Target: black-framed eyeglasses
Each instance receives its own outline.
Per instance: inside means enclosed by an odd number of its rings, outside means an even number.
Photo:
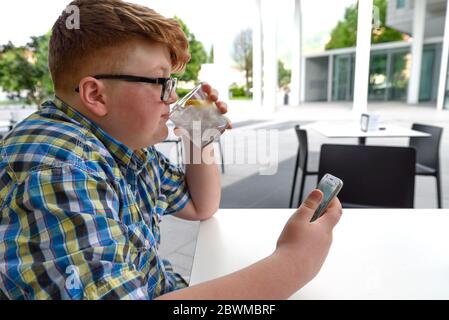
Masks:
[[[162,85],[161,100],[167,103],[172,93],[176,88],[177,84],[177,78],[151,78],[138,76],[124,75],[99,74],[92,77],[99,80],[101,79],[105,79],[120,80],[130,82],[138,82],[147,83],[158,84]],[[74,90],[79,93],[79,86]]]

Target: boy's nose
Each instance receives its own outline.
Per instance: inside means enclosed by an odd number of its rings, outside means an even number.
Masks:
[[[177,95],[176,90],[173,90],[167,102],[165,103],[170,104],[171,104],[175,103],[178,99],[179,97]]]

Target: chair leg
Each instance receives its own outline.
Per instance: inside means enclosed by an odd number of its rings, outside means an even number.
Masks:
[[[182,143],[183,142],[179,141],[176,143],[177,155],[178,159],[178,163],[179,165],[183,165],[183,158]]]
[[[299,149],[298,151],[295,164],[294,171],[294,175],[291,192],[290,200],[289,204],[289,208],[293,208],[293,203],[294,195],[296,184],[298,170],[299,160]]]
[[[305,181],[306,175],[303,169],[301,179],[300,191],[299,196],[297,208],[298,207],[301,205],[303,196]]]
[[[442,192],[440,175],[439,171],[436,176],[436,180],[437,194],[438,208],[441,209],[442,209],[442,197],[441,190]]]
[[[221,142],[221,139],[219,139],[218,143],[219,145],[221,160],[222,173],[224,174],[225,173],[225,169],[224,158],[223,150]]]
[[[182,165],[184,159],[183,156],[183,150],[182,139],[180,142],[180,159]]]

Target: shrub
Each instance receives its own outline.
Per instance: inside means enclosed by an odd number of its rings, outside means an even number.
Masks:
[[[229,89],[230,95],[231,98],[250,97],[250,94],[246,92],[245,86],[237,86],[236,84],[232,84]]]
[[[179,98],[181,98],[188,94],[191,90],[191,89],[178,88],[177,87],[176,92]]]

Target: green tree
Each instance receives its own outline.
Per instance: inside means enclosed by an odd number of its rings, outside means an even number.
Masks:
[[[191,59],[187,65],[185,71],[179,79],[179,80],[184,81],[194,81],[198,80],[198,75],[202,64],[207,63],[208,59],[207,54],[202,43],[196,39],[194,34],[190,32],[190,31],[184,22],[178,17],[173,18],[179,23],[187,38],[189,43],[189,48]]]
[[[3,47],[0,53],[0,87],[6,92],[9,99],[12,100],[23,101],[27,104],[37,105],[53,94],[53,86],[47,64],[48,58],[48,45],[50,33],[39,37],[32,37],[31,42],[21,47],[16,47],[11,43]]]
[[[28,88],[33,86],[32,78],[33,76],[33,72],[31,66],[25,56],[25,50],[14,46],[9,45],[9,46],[3,48],[0,54],[0,86],[6,93],[9,100],[19,100],[24,99],[23,94],[24,88]]]
[[[283,87],[287,85],[291,82],[291,70],[285,68],[285,67],[284,63],[280,60],[278,60],[278,85],[279,87]]]
[[[338,22],[335,28],[331,32],[331,38],[324,48],[327,50],[348,47],[352,47],[356,45],[357,29],[358,3],[347,7],[345,11],[344,19]],[[379,43],[403,40],[404,34],[396,30],[386,26],[387,0],[374,0],[374,6],[379,9],[379,13],[380,27],[372,31],[372,43]]]
[[[50,72],[48,65],[48,57],[49,43],[51,35],[51,31],[43,36],[39,37],[31,37],[32,41],[28,45],[33,53],[35,59],[34,66],[36,69],[36,86],[40,92],[39,93],[39,99],[44,99],[54,95],[54,88]]]
[[[239,34],[235,37],[233,45],[232,57],[237,64],[237,66],[240,70],[245,72],[245,77],[246,91],[248,92],[252,85],[250,78],[252,78],[253,70],[253,54],[252,33],[252,29],[246,29],[239,32]]]
[[[214,63],[214,48],[215,47],[211,46],[210,51],[207,62],[210,63]]]

